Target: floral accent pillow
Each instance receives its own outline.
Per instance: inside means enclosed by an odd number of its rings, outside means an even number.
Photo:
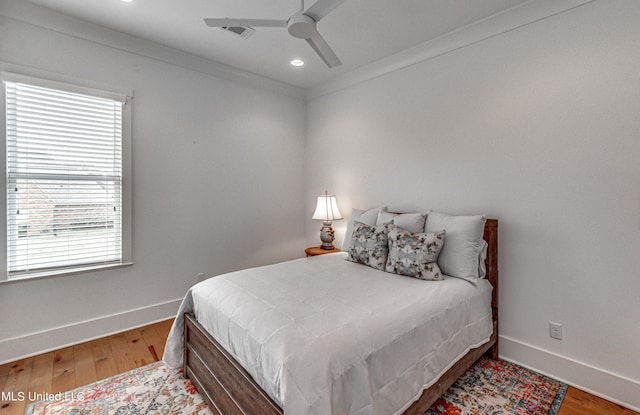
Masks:
[[[388,272],[417,278],[427,280],[442,280],[443,276],[437,262],[438,257],[444,244],[446,232],[445,230],[431,233],[412,233],[401,228],[393,225],[388,234],[388,241],[389,251],[385,269]]]
[[[385,270],[388,252],[388,242],[389,224],[385,224],[377,226],[370,226],[361,222],[355,222],[348,253],[347,260],[353,262],[363,264],[379,270]]]

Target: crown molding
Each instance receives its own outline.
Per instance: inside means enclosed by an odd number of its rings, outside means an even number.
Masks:
[[[291,97],[311,100],[368,81],[409,66],[414,65],[481,42],[596,1],[597,0],[531,0],[416,46],[327,80],[307,89],[293,86],[282,82],[201,57],[148,40],[120,32],[62,14],[28,2],[17,0],[3,0],[0,4],[0,15],[28,24],[54,31],[95,43],[208,75],[278,93]]]
[[[142,38],[120,32],[76,18],[21,0],[1,0],[0,5],[0,16],[30,25],[49,30],[158,61],[198,72],[207,75],[247,85],[297,98],[304,98],[305,90],[282,82],[211,60]]]
[[[307,89],[306,99],[310,100],[324,96],[404,68],[416,64],[436,58],[446,54],[478,43],[551,17],[575,9],[597,0],[531,0],[438,37],[429,41],[338,76]]]

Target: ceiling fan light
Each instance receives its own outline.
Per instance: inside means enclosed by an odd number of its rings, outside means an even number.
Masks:
[[[290,61],[290,64],[295,67],[300,67],[304,65],[306,63],[303,60],[299,59],[294,59]]]
[[[297,13],[290,17],[287,23],[288,25],[288,31],[290,35],[296,38],[302,39],[306,39],[312,36],[316,31],[316,22],[312,18],[301,13]]]

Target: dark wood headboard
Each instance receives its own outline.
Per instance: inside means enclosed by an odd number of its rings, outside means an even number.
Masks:
[[[498,268],[498,219],[487,219],[484,230],[484,235],[483,239],[488,243],[487,257],[485,261],[486,269],[486,278],[493,287],[492,298],[492,308],[494,327],[494,332],[497,332],[498,326],[498,291],[499,287]],[[493,352],[494,354],[494,358],[497,359],[497,338],[496,341],[496,345]]]

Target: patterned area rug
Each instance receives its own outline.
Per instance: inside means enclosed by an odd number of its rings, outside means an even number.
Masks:
[[[567,385],[519,366],[502,361],[497,361],[482,357],[447,390],[447,391],[424,415],[503,415],[507,414],[520,415],[556,415],[567,391]]]
[[[136,415],[140,414],[207,415],[211,413],[191,382],[183,378],[180,370],[170,369],[160,361],[65,393],[48,396],[46,400],[30,404],[25,415]],[[567,386],[544,376],[505,362],[482,358],[470,369],[424,415],[503,415],[507,414],[522,415],[556,415],[565,393]]]

